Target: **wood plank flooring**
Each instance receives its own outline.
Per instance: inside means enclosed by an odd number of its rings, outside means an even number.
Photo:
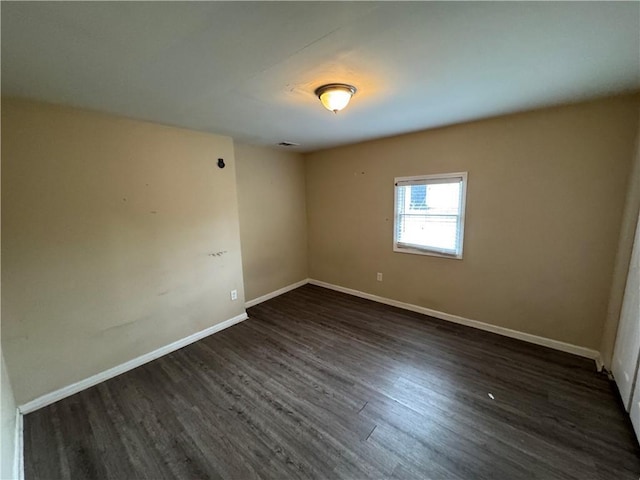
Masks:
[[[596,371],[592,361],[308,285],[249,309],[249,320],[27,416],[24,424],[26,480],[62,478],[145,479],[254,479],[323,478],[332,479],[639,479],[640,451],[630,424],[608,379]]]

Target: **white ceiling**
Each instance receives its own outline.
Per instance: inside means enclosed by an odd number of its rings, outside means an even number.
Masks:
[[[76,106],[231,136],[242,142],[270,146],[282,141],[300,143],[301,152],[518,111],[640,89],[640,3],[584,2],[577,3],[431,2],[196,2],[1,2],[2,93]],[[312,92],[319,85],[332,82],[352,83],[359,90],[348,108],[336,115],[325,110]]]

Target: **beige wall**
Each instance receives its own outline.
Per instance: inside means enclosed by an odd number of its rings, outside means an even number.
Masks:
[[[640,208],[640,129],[638,129],[636,139],[636,149],[630,176],[628,182],[628,187],[618,245],[606,319],[600,349],[603,363],[605,367],[610,368],[612,363],[613,354],[626,284]]]
[[[586,347],[599,349],[604,324],[625,196],[638,123],[638,97],[629,96],[509,116],[359,144],[310,154],[306,159],[310,270],[311,278],[456,315]],[[393,177],[468,171],[467,204],[463,261],[392,252]],[[376,282],[376,272],[384,272],[384,282]]]
[[[265,148],[235,144],[237,167],[238,196],[244,279],[247,300],[251,300],[308,278],[307,257],[307,234],[304,161],[300,154]]]
[[[2,347],[18,404],[108,369],[244,312],[244,302],[233,144],[231,138],[177,129],[51,105],[2,99]],[[217,157],[224,158],[228,167],[220,170],[216,165]],[[239,300],[231,302],[229,290],[238,289]]]
[[[15,459],[16,437],[16,406],[10,381],[7,373],[4,356],[0,350],[1,365],[0,396],[1,424],[0,437],[0,479],[7,479],[18,478],[17,472],[14,470],[16,465]]]

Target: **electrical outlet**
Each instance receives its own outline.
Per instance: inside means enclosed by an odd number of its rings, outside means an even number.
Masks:
[[[377,274],[377,281],[382,282],[383,280],[383,273],[379,272]]]
[[[238,297],[237,290],[233,290],[230,292],[231,300],[233,301],[237,300]]]

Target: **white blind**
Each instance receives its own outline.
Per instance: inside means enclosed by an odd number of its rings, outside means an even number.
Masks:
[[[463,176],[449,176],[447,177],[402,179],[396,182],[396,245],[400,247],[426,250],[448,255],[459,255],[461,248],[463,184]]]

